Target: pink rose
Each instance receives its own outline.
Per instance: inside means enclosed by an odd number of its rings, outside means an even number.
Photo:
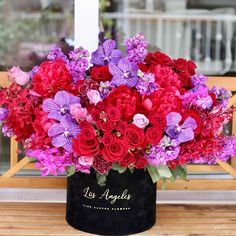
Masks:
[[[78,121],[81,120],[85,120],[87,118],[88,112],[86,108],[82,108],[81,104],[77,103],[78,104],[72,104],[70,107],[70,112],[73,117]]]
[[[13,66],[8,72],[8,76],[10,80],[11,81],[17,83],[17,84],[22,86],[26,85],[29,81],[30,79],[29,75],[21,70],[19,66]]]
[[[80,165],[85,166],[92,166],[94,159],[94,157],[90,157],[80,156],[78,160]]]
[[[133,124],[142,129],[143,129],[149,124],[149,120],[145,115],[141,114],[136,114],[135,116],[134,114],[133,120]]]
[[[87,93],[87,96],[90,102],[90,103],[95,105],[102,100],[100,96],[100,93],[96,90],[91,89],[91,91],[90,89]]]

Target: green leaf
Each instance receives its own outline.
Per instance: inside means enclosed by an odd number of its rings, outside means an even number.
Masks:
[[[134,169],[134,167],[130,168],[129,169],[130,171],[133,175]]]
[[[122,167],[118,164],[120,163],[114,163],[113,162],[112,169],[117,171],[121,174],[125,172],[127,169],[127,167]]]
[[[152,166],[148,165],[150,166],[147,166],[147,169],[150,175],[153,182],[154,183],[155,183],[160,180],[161,176],[159,174],[157,170],[157,167]]]
[[[172,175],[172,181],[175,181],[178,176],[182,179],[186,180],[187,178],[187,170],[185,166],[177,165],[175,169],[171,169]]]
[[[72,176],[75,172],[75,168],[76,170],[75,166],[69,166],[66,168],[67,174],[66,172],[67,177]]]
[[[161,179],[163,180],[162,185],[162,190],[166,190],[166,185],[167,187],[166,182],[167,184],[166,178]]]
[[[160,176],[164,178],[171,178],[172,176],[172,174],[168,166],[158,166],[156,167]]]
[[[102,174],[98,172],[96,172],[96,176],[98,185],[101,186],[105,186],[106,185],[106,181],[108,173]]]
[[[32,162],[38,161],[37,160],[37,159],[33,157],[28,157],[28,159]]]

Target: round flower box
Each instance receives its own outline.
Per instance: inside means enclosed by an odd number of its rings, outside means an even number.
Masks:
[[[132,173],[128,170],[121,174],[117,171],[110,170],[105,186],[98,185],[95,170],[90,174],[76,173],[68,178],[67,195],[67,210],[66,219],[69,224],[75,228],[87,232],[102,235],[124,235],[136,233],[144,231],[150,228],[155,224],[156,216],[156,186],[153,182],[149,174],[143,170],[136,170]]]

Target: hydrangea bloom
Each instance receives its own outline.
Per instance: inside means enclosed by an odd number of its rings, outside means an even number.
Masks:
[[[118,64],[118,65],[113,64],[115,63],[110,63],[109,66],[110,73],[114,76],[113,77],[110,83],[116,86],[119,86],[123,84],[128,86],[129,87],[133,87],[137,84],[138,80],[137,72],[138,70],[137,64],[129,61],[126,57],[125,59],[121,59]]]
[[[48,116],[49,118],[54,119],[60,121],[63,117],[66,114],[70,112],[70,106],[73,104],[79,103],[81,98],[71,95],[65,91],[60,91],[58,92],[57,92],[54,98],[55,99],[50,98],[46,99],[43,103],[42,107],[45,112],[49,113]]]
[[[56,147],[62,147],[66,150],[70,152],[72,152],[72,141],[73,137],[75,137],[80,133],[80,129],[79,127],[74,121],[69,114],[67,114],[61,119],[60,123],[55,123],[49,128],[48,133],[49,137],[52,137],[52,145]]]
[[[175,139],[171,139],[170,137],[166,136],[164,136],[158,145],[153,145],[150,150],[150,153],[145,156],[147,157],[149,164],[150,164],[154,166],[162,165],[166,165],[168,161],[169,161],[173,160],[177,158],[180,150],[180,146],[179,148],[178,143]]]
[[[98,48],[95,52],[92,53],[91,63],[95,65],[102,65],[102,66],[106,65],[111,62],[112,62],[115,64],[117,64],[120,59],[122,58],[122,53],[120,50],[116,49],[116,43],[114,40],[108,39],[100,46]]]
[[[125,41],[126,51],[126,55],[129,60],[133,62],[139,63],[143,62],[147,53],[147,42],[144,38],[144,34],[142,33],[138,33],[137,35],[126,40]]]

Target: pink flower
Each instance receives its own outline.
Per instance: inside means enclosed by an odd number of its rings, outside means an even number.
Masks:
[[[94,159],[94,157],[90,157],[80,156],[78,160],[80,165],[85,166],[92,166]]]
[[[82,108],[81,104],[77,103],[76,104],[72,104],[70,107],[70,113],[77,121],[81,120],[85,120],[87,118],[88,112],[86,108]]]
[[[133,120],[133,124],[142,129],[143,129],[149,124],[149,120],[145,115],[141,114],[136,114],[135,116],[134,114]]]
[[[29,75],[21,70],[19,66],[13,66],[8,72],[8,76],[10,80],[11,81],[17,83],[17,84],[22,86],[26,85],[29,81],[30,79]]]
[[[102,100],[99,92],[96,90],[91,89],[91,91],[90,89],[87,93],[87,96],[90,102],[90,103],[95,105]]]

